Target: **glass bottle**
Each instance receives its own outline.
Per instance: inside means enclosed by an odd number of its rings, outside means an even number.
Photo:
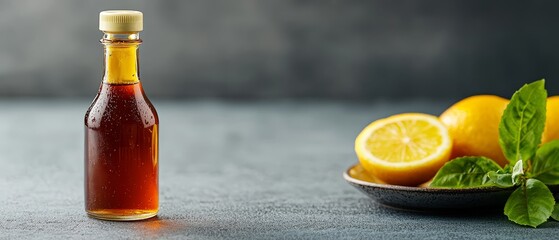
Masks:
[[[103,80],[97,95],[85,115],[85,207],[89,216],[100,219],[120,221],[141,220],[157,215],[158,209],[158,134],[159,120],[155,109],[144,93],[139,76],[138,48],[142,41],[139,37],[139,32],[143,30],[143,16],[140,11],[104,11],[100,13],[100,30],[104,32],[101,42],[104,46],[104,64],[105,68]]]

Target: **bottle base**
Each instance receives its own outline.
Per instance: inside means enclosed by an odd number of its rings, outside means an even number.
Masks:
[[[158,214],[158,210],[151,210],[129,209],[102,209],[100,210],[88,210],[86,211],[89,217],[102,220],[115,221],[136,221],[148,219],[154,217]]]

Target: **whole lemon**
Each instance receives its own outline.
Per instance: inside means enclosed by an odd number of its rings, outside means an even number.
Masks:
[[[552,140],[559,139],[559,96],[552,96],[547,99],[546,116],[546,123],[544,131],[542,137],[542,143],[546,143]]]
[[[464,99],[456,103],[446,110],[439,118],[447,128],[453,140],[453,146],[451,158],[466,156],[484,156],[492,159],[502,166],[506,165],[508,162],[501,149],[499,143],[499,132],[498,128],[501,117],[509,101],[508,99],[493,95],[476,95]]]

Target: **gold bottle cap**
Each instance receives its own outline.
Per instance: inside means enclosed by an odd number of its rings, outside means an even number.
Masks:
[[[143,16],[142,12],[129,10],[108,10],[100,12],[99,19],[99,30],[106,32],[138,32],[143,30]]]

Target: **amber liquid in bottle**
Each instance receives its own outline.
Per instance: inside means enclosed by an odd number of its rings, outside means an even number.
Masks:
[[[89,216],[101,219],[123,221],[144,219],[155,216],[158,210],[158,116],[155,109],[146,96],[139,80],[138,72],[138,47],[141,42],[138,33],[114,34],[106,33],[101,41],[105,49],[105,75],[98,93],[85,116],[85,207]]]

